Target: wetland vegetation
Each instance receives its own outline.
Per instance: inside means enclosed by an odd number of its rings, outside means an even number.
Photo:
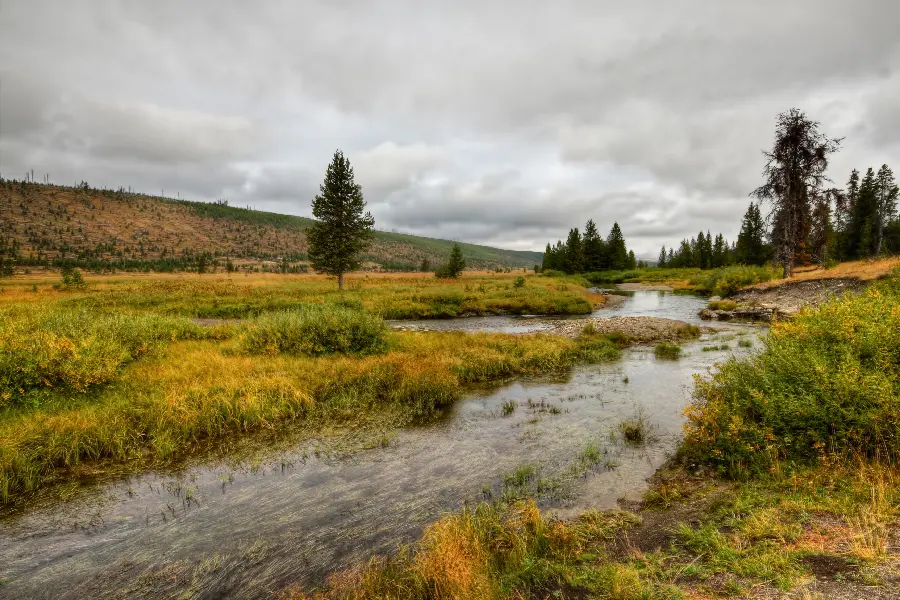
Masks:
[[[215,438],[293,422],[315,427],[339,424],[361,427],[388,413],[393,426],[432,418],[461,395],[466,385],[520,375],[565,370],[578,363],[613,360],[619,356],[619,345],[605,335],[587,334],[571,339],[539,334],[527,335],[398,332],[385,328],[382,315],[448,316],[467,306],[466,311],[512,309],[530,312],[589,311],[598,298],[572,281],[530,277],[528,285],[514,287],[512,276],[468,277],[452,283],[430,279],[350,279],[349,291],[336,292],[325,278],[260,279],[247,284],[239,278],[93,282],[79,290],[6,288],[0,296],[0,321],[5,334],[0,342],[0,503],[23,501],[48,482],[72,478],[86,465],[129,464],[135,469],[174,457]],[[244,318],[205,327],[188,318],[211,315]]]
[[[803,598],[850,597],[890,598],[898,559],[891,543],[900,513],[900,371],[900,268],[858,296],[845,296],[806,311],[789,323],[777,323],[766,337],[764,349],[748,358],[730,358],[709,376],[697,378],[684,441],[670,471],[659,472],[639,511],[586,512],[577,520],[562,521],[546,516],[529,501],[483,504],[446,517],[428,528],[420,541],[388,559],[376,559],[361,568],[336,574],[321,591],[308,596],[298,588],[285,590],[285,598],[402,598],[475,599],[550,597],[568,598],[663,599],[778,594],[799,588]],[[641,431],[634,424],[622,423],[622,433]]]

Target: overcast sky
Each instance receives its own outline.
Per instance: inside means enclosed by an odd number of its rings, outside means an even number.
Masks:
[[[751,190],[761,183],[762,149],[770,145],[777,113],[796,105],[821,122],[827,135],[847,138],[829,173],[842,186],[852,168],[892,164],[900,170],[900,3],[896,0],[588,0],[582,1],[482,0],[189,2],[0,0],[0,174],[21,179],[28,168],[64,184],[80,181],[202,200],[226,198],[233,204],[307,216],[334,149],[342,148],[353,165],[378,228],[535,251],[592,217],[605,234],[615,220],[639,256],[655,257],[659,248],[706,229],[735,237]]]

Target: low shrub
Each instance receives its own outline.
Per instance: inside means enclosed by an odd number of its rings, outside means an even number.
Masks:
[[[732,311],[737,307],[737,303],[731,300],[722,300],[720,301],[715,301],[709,302],[708,307],[711,310]]]
[[[266,313],[249,321],[243,328],[240,345],[246,353],[276,355],[281,353],[313,356],[336,353],[371,354],[386,350],[386,329],[381,319],[368,313],[336,304],[318,305],[310,304],[291,311]]]
[[[563,277],[566,275],[564,272],[552,269],[544,269],[541,273],[542,276],[547,277],[555,277],[553,278]]]
[[[654,349],[654,353],[657,358],[670,359],[676,359],[680,357],[682,353],[681,347],[674,343],[664,342],[663,343],[657,344]]]
[[[779,276],[779,272],[768,266],[743,266],[739,265],[720,268],[710,271],[700,272],[690,279],[690,284],[700,291],[724,297],[729,296],[737,292],[740,288],[772,280]]]
[[[846,295],[800,314],[792,321],[775,324],[765,340],[765,349],[744,360],[733,359],[721,365],[711,377],[697,380],[689,413],[684,452],[689,459],[713,465],[729,476],[737,477],[764,471],[781,462],[810,462],[830,453],[861,454],[891,461],[900,458],[900,269],[896,269],[892,277],[876,283],[859,295]]]

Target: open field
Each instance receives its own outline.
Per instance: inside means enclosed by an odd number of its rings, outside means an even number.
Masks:
[[[892,276],[855,295],[841,297],[773,327],[761,352],[743,360],[731,359],[707,377],[698,377],[684,442],[673,472],[661,472],[636,511],[589,512],[572,521],[556,521],[528,502],[483,504],[446,517],[428,528],[420,541],[388,559],[376,559],[363,568],[335,574],[323,589],[309,594],[298,588],[286,589],[284,598],[398,598],[447,599],[556,598],[672,599],[721,597],[831,599],[895,599],[900,579],[900,411],[900,268]]]
[[[361,308],[387,319],[443,318],[467,315],[518,314],[550,315],[587,314],[603,303],[604,296],[591,293],[577,279],[540,277],[524,274],[491,274],[472,272],[457,280],[440,280],[429,274],[377,274],[355,273],[347,276],[347,289],[340,293],[333,279],[318,275],[286,275],[264,274],[240,275],[213,274],[209,275],[185,274],[86,276],[87,288],[54,289],[60,281],[59,273],[41,273],[0,281],[0,306],[18,303],[56,303],[102,311],[122,311],[223,319],[243,318],[269,311],[289,309],[307,303],[333,303]]]

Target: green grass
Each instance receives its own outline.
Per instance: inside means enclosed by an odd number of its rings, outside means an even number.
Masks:
[[[268,313],[252,319],[241,327],[241,346],[245,352],[274,355],[283,353],[315,356],[324,354],[337,353],[367,354],[383,352],[387,349],[386,328],[382,320],[365,312],[336,305],[314,305],[310,304],[291,311]]]
[[[234,319],[247,318],[265,313],[301,309],[308,304],[336,304],[350,308],[358,308],[386,319],[424,319],[482,315],[517,314],[554,315],[589,314],[601,299],[570,279],[526,277],[527,285],[516,288],[513,274],[481,277],[467,276],[455,281],[439,280],[433,277],[356,277],[348,280],[346,290],[339,292],[332,281],[317,276],[209,277],[90,282],[87,290],[43,292],[38,299],[41,303],[57,302],[70,307],[109,313],[129,312],[201,318]]]
[[[643,444],[649,439],[650,433],[649,426],[645,418],[641,414],[620,423],[618,426],[618,430],[626,442],[633,445],[639,445]]]
[[[702,273],[701,269],[693,268],[649,268],[642,269],[585,273],[584,277],[593,284],[644,283],[660,283],[670,281],[687,281]]]
[[[667,342],[663,342],[656,345],[654,349],[654,353],[657,358],[666,359],[678,359],[682,354],[682,348],[675,343]]]
[[[737,303],[733,301],[729,300],[723,300],[719,301],[713,301],[709,302],[708,307],[711,310],[732,311],[737,307]]]
[[[703,352],[707,352],[727,350],[731,347],[727,344],[722,344],[720,345],[711,345],[703,346],[702,349]],[[752,346],[752,342],[750,345]]]
[[[58,304],[47,306],[16,306],[0,308],[0,385],[0,408],[12,405],[36,405],[53,392],[85,392],[113,381],[125,365],[175,340],[211,338],[218,333],[214,330],[197,326],[185,318],[152,315],[96,314],[83,308],[69,309]]]
[[[249,355],[243,350],[240,328],[232,325],[224,339],[174,341],[157,349],[151,356],[117,367],[104,384],[83,389],[55,388],[43,393],[41,404],[12,403],[0,412],[0,504],[24,501],[49,482],[72,479],[85,464],[99,469],[99,461],[125,471],[176,458],[212,439],[275,426],[290,421],[320,433],[334,427],[361,429],[380,419],[389,418],[393,427],[433,418],[464,393],[466,385],[514,376],[563,371],[578,363],[618,358],[620,350],[611,342],[600,337],[576,341],[549,335],[468,334],[457,332],[386,332],[386,352],[366,355],[337,353],[317,355],[289,352]]]
[[[776,279],[780,277],[780,271],[768,266],[746,266],[738,265],[700,272],[690,278],[689,283],[698,291],[725,297],[732,295],[743,287]],[[730,310],[723,307],[722,310]]]

